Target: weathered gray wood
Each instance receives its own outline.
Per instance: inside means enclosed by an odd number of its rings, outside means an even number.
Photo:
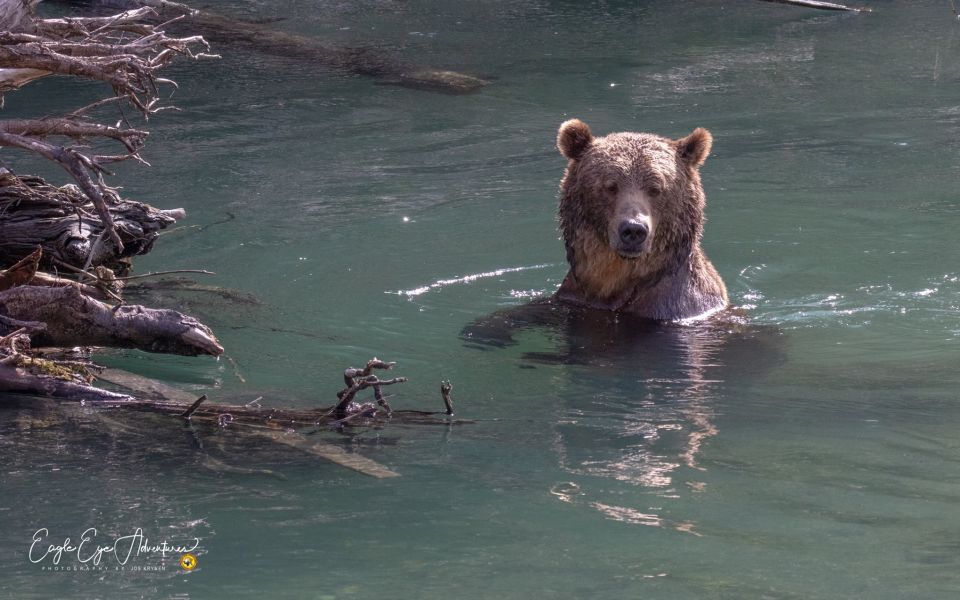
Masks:
[[[32,347],[50,346],[67,347],[78,345],[134,348],[152,352],[160,352],[192,356],[204,354],[218,356],[224,351],[210,329],[195,319],[173,310],[145,308],[139,305],[114,307],[84,295],[75,287],[21,286],[0,292],[0,314],[18,321],[36,321],[46,324],[44,330],[30,333]]]
[[[337,446],[313,439],[295,432],[282,430],[244,427],[241,431],[245,434],[266,438],[276,443],[288,446],[375,478],[385,478],[399,476],[396,472],[375,461],[355,453],[350,453]],[[147,410],[154,410],[175,416],[182,415],[184,409],[194,404],[196,399],[193,395],[159,381],[117,369],[108,369],[97,377],[102,380],[129,390],[141,397],[162,399],[167,402],[142,402],[125,404],[132,408],[139,406]],[[236,406],[210,405],[206,409],[214,416],[224,414],[241,416],[243,412],[258,412],[270,416],[270,409],[250,409],[246,407]],[[325,413],[329,413],[329,409],[318,409],[300,425],[308,425]],[[311,411],[300,411],[303,416]]]
[[[108,238],[100,239],[104,226],[92,204],[84,193],[74,185],[52,186],[39,177],[29,176],[16,176],[7,171],[0,171],[0,266],[12,264],[41,245],[44,252],[43,266],[48,270],[57,269],[57,260],[79,268],[102,265],[122,272],[126,266],[121,260],[137,255],[146,253],[151,249],[161,230],[175,223],[183,214],[183,210],[160,210],[146,204],[130,201],[123,201],[109,207],[118,234],[123,242],[123,250],[119,251]]]
[[[28,25],[32,16],[34,7],[38,4],[39,0],[15,0],[0,3],[0,31],[17,31],[22,29],[24,25]]]
[[[44,396],[77,401],[81,400],[122,402],[133,401],[132,397],[35,371],[28,368],[5,364],[0,364],[0,391]]]

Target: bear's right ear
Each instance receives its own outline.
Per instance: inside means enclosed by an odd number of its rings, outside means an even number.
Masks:
[[[577,119],[572,119],[563,123],[560,127],[557,139],[557,147],[563,156],[572,160],[579,160],[592,143],[593,137],[590,128],[583,122]]]
[[[702,165],[709,154],[712,147],[713,138],[709,131],[701,127],[697,127],[691,134],[686,137],[681,139],[676,142],[679,155],[683,161],[694,167],[698,167]]]

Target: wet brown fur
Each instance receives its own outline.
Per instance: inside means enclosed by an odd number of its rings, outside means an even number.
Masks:
[[[571,268],[556,295],[562,301],[604,309],[624,311],[659,320],[683,320],[721,309],[727,305],[727,294],[723,281],[700,247],[704,221],[705,199],[698,170],[710,151],[712,138],[707,130],[699,128],[682,140],[671,140],[657,135],[641,133],[618,133],[595,139],[587,125],[576,119],[563,123],[558,134],[558,148],[569,160],[560,188],[559,222]],[[642,253],[632,258],[623,258],[610,238],[624,209],[631,210],[636,204],[647,208],[650,231]]]

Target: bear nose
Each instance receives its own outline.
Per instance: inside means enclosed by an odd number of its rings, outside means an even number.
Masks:
[[[649,232],[648,226],[644,223],[632,220],[623,220],[619,226],[619,233],[620,239],[624,246],[635,248],[641,245],[645,240]]]

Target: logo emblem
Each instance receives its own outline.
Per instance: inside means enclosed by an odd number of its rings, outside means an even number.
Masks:
[[[194,569],[198,565],[197,557],[190,553],[186,553],[181,556],[179,563],[180,567],[186,571],[190,571]]]

